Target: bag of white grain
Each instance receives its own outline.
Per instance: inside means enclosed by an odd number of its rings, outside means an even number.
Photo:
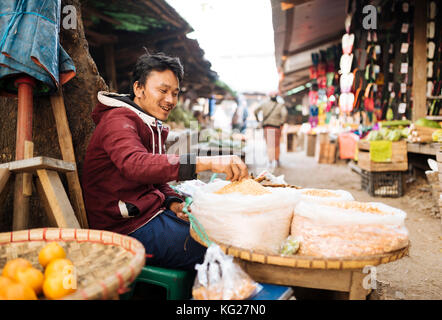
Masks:
[[[317,202],[330,201],[351,201],[355,199],[350,192],[343,190],[317,189],[319,188],[305,188],[301,189],[296,189],[299,194],[299,201]]]
[[[302,238],[298,253],[302,255],[329,258],[353,257],[387,253],[408,246],[408,232],[404,224],[406,213],[401,210],[381,203],[349,201],[342,202],[334,201],[317,203],[300,201],[295,209],[291,227],[291,235]]]
[[[215,242],[233,246],[243,249],[252,250],[268,254],[277,254],[281,244],[288,237],[293,213],[293,203],[291,198],[292,192],[286,188],[265,188],[251,178],[240,182],[230,183],[226,181],[222,181],[211,183],[197,190],[194,195],[191,207],[191,212],[202,226],[210,239]]]

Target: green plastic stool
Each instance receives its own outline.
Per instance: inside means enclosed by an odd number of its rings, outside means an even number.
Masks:
[[[167,300],[178,300],[189,299],[191,296],[191,291],[196,274],[196,272],[164,268],[149,266],[143,267],[141,272],[131,285],[128,292],[120,296],[120,299],[125,300],[131,299],[135,286],[139,282],[144,283],[148,283],[163,287],[166,289],[167,295]]]

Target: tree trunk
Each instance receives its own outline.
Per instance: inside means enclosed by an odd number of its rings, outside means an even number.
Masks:
[[[97,92],[101,90],[107,90],[107,86],[99,74],[95,63],[90,55],[87,41],[85,37],[81,14],[80,0],[62,0],[62,8],[66,5],[72,5],[76,8],[77,20],[76,29],[65,30],[61,22],[60,35],[61,45],[73,59],[77,73],[75,77],[63,86],[63,91],[66,111],[73,142],[77,164],[78,172],[81,179],[82,166],[88,142],[95,126],[91,118],[91,113],[97,102]],[[34,97],[33,132],[34,156],[45,156],[62,159],[56,128],[49,97]],[[3,163],[15,160],[15,148],[17,113],[17,98],[0,98],[0,162]],[[10,181],[3,195],[0,195],[0,232],[11,231],[12,227],[13,197],[13,181]],[[29,228],[50,226],[49,222],[34,188],[30,203]],[[65,176],[61,175],[65,188],[68,192]],[[62,12],[60,21],[63,21],[64,14]]]

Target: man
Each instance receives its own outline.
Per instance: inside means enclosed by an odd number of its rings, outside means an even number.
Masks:
[[[183,199],[171,189],[167,182],[195,179],[196,173],[208,170],[219,173],[225,173],[228,179],[234,181],[248,177],[247,167],[238,157],[232,156],[210,157],[197,157],[191,154],[179,156],[165,154],[164,145],[169,131],[161,125],[176,105],[183,75],[183,67],[178,59],[161,54],[143,54],[135,65],[130,96],[104,92],[97,93],[99,102],[92,114],[96,127],[89,144],[85,158],[82,178],[85,202],[90,228],[101,229],[129,235],[141,241],[146,249],[148,264],[171,268],[192,269],[196,263],[201,263],[206,249],[190,237],[188,217],[182,211],[184,206]]]
[[[280,142],[282,125],[286,122],[287,114],[287,110],[283,103],[278,102],[278,98],[276,94],[272,94],[269,100],[260,105],[255,111],[254,114],[258,122],[258,115],[262,110],[263,116],[262,124],[264,131],[264,135],[267,147],[268,159],[272,168],[279,167],[280,163],[279,156],[280,158]]]

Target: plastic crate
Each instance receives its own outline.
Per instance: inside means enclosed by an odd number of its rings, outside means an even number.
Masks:
[[[372,172],[361,170],[361,188],[369,193],[373,197],[399,197],[403,196],[404,192],[404,178],[403,171],[377,172]]]

